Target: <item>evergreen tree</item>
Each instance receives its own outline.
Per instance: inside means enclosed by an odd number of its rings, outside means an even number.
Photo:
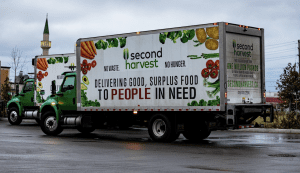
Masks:
[[[11,98],[11,88],[9,84],[9,79],[7,76],[4,82],[4,84],[2,84],[1,89],[1,96],[4,106],[3,105],[4,109],[5,110],[1,110],[1,114],[4,115],[6,115],[6,110],[5,108],[7,103]]]
[[[279,98],[284,101],[286,105],[283,106],[288,107],[291,112],[291,105],[296,102],[296,98],[299,99],[298,91],[300,90],[300,83],[299,74],[296,70],[296,63],[293,65],[290,63],[287,64],[289,65],[284,68],[284,73],[280,75],[280,79],[276,81],[277,86],[276,89],[280,91],[278,91],[279,95]]]

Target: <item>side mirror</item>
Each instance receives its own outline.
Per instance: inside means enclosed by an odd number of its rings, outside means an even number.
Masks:
[[[53,96],[56,92],[56,84],[54,79],[52,82],[52,86],[51,91]]]

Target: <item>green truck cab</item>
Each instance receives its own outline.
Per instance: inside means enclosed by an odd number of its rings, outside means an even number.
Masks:
[[[65,77],[60,88],[59,87],[59,91],[55,93],[55,88],[52,88],[52,95],[48,97],[46,101],[40,106],[41,120],[42,124],[41,125],[42,130],[45,134],[52,135],[56,135],[62,132],[63,128],[62,129],[59,122],[63,121],[61,114],[71,113],[72,111],[76,111],[77,107],[76,106],[76,73],[74,72],[65,72],[61,75],[64,75]],[[52,81],[52,86],[55,86],[55,81]]]
[[[21,120],[25,118],[36,119],[38,123],[37,108],[38,107],[34,106],[34,79],[26,79],[24,83],[26,83],[19,94],[18,88],[17,86],[16,95],[7,103],[8,113],[8,120],[10,124],[14,125],[18,125],[23,121]]]

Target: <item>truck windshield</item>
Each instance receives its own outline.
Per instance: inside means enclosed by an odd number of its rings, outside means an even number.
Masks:
[[[28,81],[30,82],[26,82],[24,87],[23,90],[24,94],[26,92],[32,91],[33,87],[33,81]]]
[[[70,77],[66,77],[62,87],[62,91],[64,91],[69,90],[74,88],[75,80],[75,76],[68,76]]]

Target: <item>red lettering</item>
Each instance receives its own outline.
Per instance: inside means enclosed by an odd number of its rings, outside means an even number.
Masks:
[[[119,89],[119,100],[124,100],[124,98],[120,98],[122,97],[120,96],[125,94],[121,92],[125,89]]]
[[[125,99],[128,100],[129,100],[131,95],[131,91],[128,87],[126,90],[125,88]],[[128,92],[127,93],[127,91],[128,91]]]
[[[138,90],[135,88],[133,88],[132,91],[132,99],[134,99],[134,95],[137,95],[138,94]]]
[[[116,96],[117,94],[117,90],[116,89],[112,89],[112,101],[115,94]]]
[[[151,88],[145,88],[145,99],[152,99],[149,97],[147,96],[151,93],[147,91]]]
[[[139,99],[145,99],[141,97],[141,88],[139,88]]]

